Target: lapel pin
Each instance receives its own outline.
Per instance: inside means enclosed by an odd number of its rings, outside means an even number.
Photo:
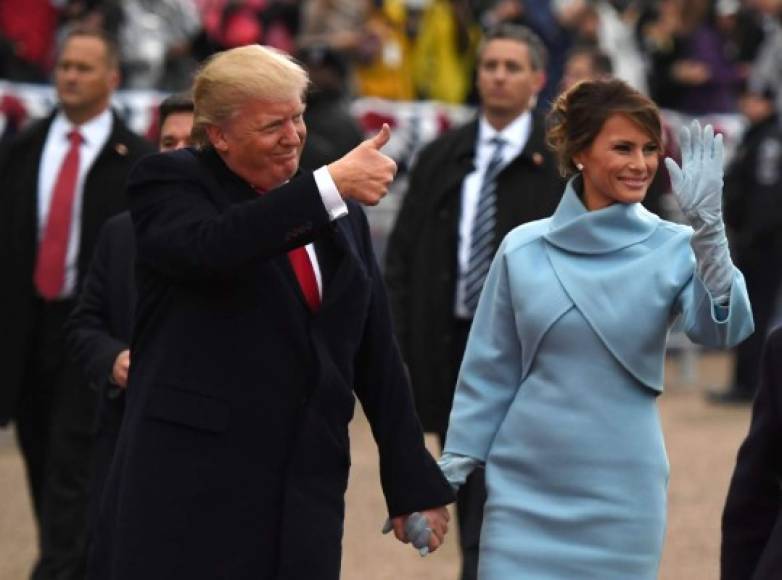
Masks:
[[[532,160],[535,165],[539,166],[543,165],[544,159],[541,153],[537,152],[534,152],[532,156]]]
[[[128,153],[128,147],[123,143],[117,143],[114,148],[117,153],[122,156],[126,156]]]

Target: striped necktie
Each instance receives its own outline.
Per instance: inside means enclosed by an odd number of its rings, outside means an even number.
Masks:
[[[496,207],[496,178],[502,167],[502,150],[506,142],[500,136],[496,136],[489,142],[495,146],[493,152],[485,171],[479,192],[478,202],[471,232],[470,250],[468,266],[465,279],[464,305],[473,315],[476,309],[479,297],[495,251]]]

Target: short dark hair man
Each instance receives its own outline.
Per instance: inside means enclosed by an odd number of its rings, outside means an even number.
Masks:
[[[0,198],[0,265],[4,280],[0,288],[0,318],[5,326],[0,343],[0,368],[4,369],[0,395],[0,425],[14,420],[27,474],[40,540],[40,556],[33,574],[34,579],[84,579],[86,501],[92,443],[92,427],[96,398],[79,369],[67,359],[63,342],[63,324],[71,310],[87,269],[100,226],[111,216],[125,209],[124,184],[131,165],[153,147],[131,131],[110,109],[110,98],[119,81],[117,52],[113,41],[100,33],[75,30],[65,38],[58,56],[54,76],[59,106],[53,114],[16,136],[6,147],[0,165],[3,192]]]
[[[389,137],[388,127],[335,162],[311,173],[297,171],[306,132],[302,99],[308,80],[305,71],[288,57],[268,47],[251,45],[216,54],[204,65],[194,82],[196,148],[149,157],[137,164],[127,187],[137,242],[136,268],[138,295],[125,414],[101,506],[88,575],[93,580],[167,580],[171,578],[251,580],[277,578],[335,580],[339,577],[345,493],[350,460],[347,430],[357,395],[371,424],[380,452],[381,478],[393,527],[403,541],[409,514],[419,512],[432,530],[428,548],[437,549],[446,531],[451,489],[425,448],[399,353],[393,340],[384,287],[374,257],[365,216],[357,202],[378,203],[394,175],[395,164],[379,150]]]
[[[409,186],[387,247],[386,278],[397,335],[411,376],[417,408],[425,430],[439,435],[442,444],[445,436],[457,377],[475,305],[488,265],[502,237],[516,225],[550,215],[556,207],[563,187],[555,162],[545,148],[543,121],[530,111],[544,83],[545,49],[536,35],[523,26],[504,24],[487,33],[479,48],[477,86],[481,101],[480,118],[448,133],[424,148],[411,172]],[[481,472],[476,472],[459,492],[458,511],[463,559],[463,578],[470,579],[477,576],[478,543],[485,492]]]

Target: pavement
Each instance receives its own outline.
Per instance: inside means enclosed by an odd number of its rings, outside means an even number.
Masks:
[[[667,363],[667,387],[659,402],[671,468],[667,532],[659,578],[663,580],[716,580],[718,576],[720,517],[737,450],[747,431],[750,411],[748,406],[716,407],[705,402],[702,394],[706,386],[721,386],[726,384],[731,362],[730,355],[706,354],[686,363],[671,357]],[[379,482],[377,454],[365,416],[358,410],[351,426],[352,468],[347,497],[342,580],[449,580],[458,578],[459,559],[455,532],[448,536],[444,547],[423,559],[411,548],[379,533],[386,515]],[[0,431],[0,580],[26,580],[34,558],[36,540],[22,466],[12,429]],[[439,451],[433,438],[427,437],[427,445],[435,455]]]

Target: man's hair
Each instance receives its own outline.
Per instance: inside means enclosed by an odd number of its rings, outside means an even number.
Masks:
[[[116,39],[108,33],[99,29],[76,27],[66,33],[59,44],[58,59],[65,45],[73,38],[82,37],[94,38],[102,42],[105,47],[107,64],[113,69],[119,69],[120,63],[120,52]]]
[[[525,45],[528,49],[530,61],[533,70],[538,71],[545,70],[547,62],[547,51],[542,41],[539,36],[526,26],[508,23],[502,23],[486,31],[478,47],[478,61],[480,62],[484,49],[488,43],[494,40],[512,40]]]
[[[613,75],[613,65],[610,56],[598,48],[588,45],[579,45],[572,49],[567,56],[567,60],[579,56],[585,56],[589,58],[592,66],[593,71],[598,78],[604,78]]]
[[[166,119],[170,114],[186,112],[191,114],[194,110],[194,104],[192,98],[189,93],[176,93],[169,96],[162,101],[159,106],[158,124],[161,129]]]
[[[648,135],[662,152],[662,125],[659,108],[649,98],[619,79],[603,79],[578,82],[556,98],[547,117],[547,143],[556,153],[561,174],[566,177],[576,172],[573,157],[591,146],[608,118],[614,115],[625,115]]]
[[[193,141],[198,148],[210,144],[204,128],[208,125],[218,125],[232,118],[245,103],[255,100],[275,102],[304,97],[309,81],[307,73],[292,57],[272,47],[256,45],[248,45],[217,53],[207,60],[196,75],[193,85],[194,116]]]

